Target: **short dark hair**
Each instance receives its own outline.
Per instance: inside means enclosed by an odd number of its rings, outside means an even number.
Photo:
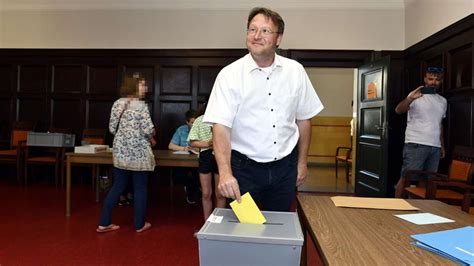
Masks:
[[[250,12],[248,17],[247,28],[248,30],[251,21],[256,15],[261,14],[268,18],[276,25],[278,29],[277,28],[278,33],[283,34],[285,26],[285,24],[281,16],[276,12],[267,8],[261,7],[254,7]]]
[[[429,66],[431,67],[427,67],[426,72],[426,74],[441,75],[443,75],[444,71],[444,68],[442,67],[437,67]]]
[[[120,95],[123,97],[131,95],[137,95],[138,91],[138,86],[140,82],[146,80],[142,77],[141,77],[139,73],[135,73],[133,74],[128,74],[124,75],[120,88]]]
[[[188,123],[192,118],[196,118],[200,115],[199,114],[196,110],[192,109],[188,110],[185,114],[186,120]]]

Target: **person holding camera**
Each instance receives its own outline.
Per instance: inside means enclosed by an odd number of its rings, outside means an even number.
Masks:
[[[402,114],[408,112],[407,117],[407,125],[405,133],[405,142],[403,150],[403,164],[401,170],[401,177],[395,188],[395,197],[399,198],[402,197],[404,186],[404,178],[406,170],[420,170],[437,172],[440,158],[443,158],[445,153],[444,148],[442,125],[442,119],[446,116],[447,104],[446,99],[437,93],[442,82],[443,76],[443,68],[435,67],[428,67],[424,77],[424,85],[418,87],[409,93],[407,97],[399,103],[395,109],[396,114]]]

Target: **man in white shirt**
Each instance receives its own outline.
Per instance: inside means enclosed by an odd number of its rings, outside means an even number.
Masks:
[[[443,75],[443,69],[436,67],[428,67],[424,79],[425,85],[419,87],[414,90],[402,101],[397,106],[395,110],[398,115],[407,112],[407,127],[405,133],[405,144],[403,150],[403,163],[401,171],[401,177],[395,188],[395,197],[402,197],[404,186],[404,175],[407,170],[421,170],[437,172],[440,158],[444,158],[444,146],[442,130],[442,120],[445,116],[447,108],[447,103],[446,99],[437,93],[442,81]]]
[[[250,11],[248,19],[246,44],[250,53],[227,66],[217,75],[204,118],[205,122],[213,124],[213,144],[220,175],[219,192],[225,197],[240,200],[240,195],[249,192],[264,210],[288,211],[295,194],[295,186],[302,184],[307,176],[307,157],[311,135],[311,118],[320,112],[323,107],[302,65],[295,61],[276,55],[276,51],[282,40],[284,29],[284,22],[279,14],[266,8],[255,8]]]

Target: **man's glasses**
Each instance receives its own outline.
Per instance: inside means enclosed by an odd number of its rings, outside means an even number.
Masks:
[[[444,68],[440,67],[428,67],[426,71],[428,73],[430,73],[439,74],[444,72]]]
[[[272,31],[271,29],[267,28],[263,28],[259,29],[254,27],[251,27],[247,29],[247,34],[250,35],[256,35],[258,31],[264,36],[268,36],[275,33],[280,33],[277,31]]]

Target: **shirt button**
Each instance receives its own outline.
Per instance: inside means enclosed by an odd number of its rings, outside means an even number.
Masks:
[[[276,141],[274,141],[274,144],[276,144]]]
[[[269,77],[265,78],[268,80],[269,80]]]
[[[273,112],[273,109],[270,110]]]
[[[271,93],[268,93],[268,95],[271,95]]]
[[[275,125],[273,125],[273,128],[275,128]]]
[[[274,159],[275,160],[277,160],[276,156]]]

